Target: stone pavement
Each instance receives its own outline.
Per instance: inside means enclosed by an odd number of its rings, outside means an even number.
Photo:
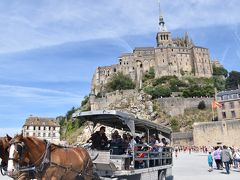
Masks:
[[[208,169],[207,154],[199,153],[194,153],[190,154],[186,153],[179,153],[177,160],[174,156],[174,161],[173,172],[174,180],[239,180],[240,178],[240,171],[235,169],[231,169],[229,175],[225,173],[225,169],[223,170],[217,170],[215,169],[216,167],[214,162],[214,169],[212,172],[208,172]]]
[[[225,174],[225,170],[215,170],[215,169],[211,172],[208,172],[207,154],[197,153],[187,154],[189,153],[179,153],[177,160],[174,156],[174,161],[173,172],[174,180],[239,180],[240,178],[240,171],[233,169],[232,168],[229,175]],[[11,178],[6,177],[2,177],[0,174],[0,180],[8,180]],[[214,163],[214,168],[215,168],[215,164]]]

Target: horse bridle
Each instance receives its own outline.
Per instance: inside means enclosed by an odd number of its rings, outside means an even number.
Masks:
[[[10,144],[10,147],[13,145],[17,146],[17,150],[15,149],[13,150],[17,151],[18,155],[19,153],[19,158],[17,159],[13,158],[15,157],[9,158],[7,159],[10,160],[11,160],[17,163],[21,163],[22,159],[23,159],[23,155],[25,151],[25,149],[24,142],[19,141],[19,142],[8,143]]]

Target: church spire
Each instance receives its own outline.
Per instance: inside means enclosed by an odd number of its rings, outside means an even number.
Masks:
[[[166,28],[162,13],[160,4],[160,0],[158,1],[159,5],[159,20],[160,32],[167,32],[167,28]]]

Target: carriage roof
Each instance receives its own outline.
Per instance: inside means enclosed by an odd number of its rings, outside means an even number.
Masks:
[[[94,111],[78,112],[73,114],[73,117],[79,119],[83,121],[90,121],[94,123],[95,124],[99,123],[106,126],[113,127],[118,129],[129,130],[129,128],[131,132],[145,132],[147,128],[150,132],[161,132],[162,135],[166,137],[171,137],[172,130],[169,128],[165,126],[146,120],[140,119],[131,114],[125,113],[119,111],[113,110],[96,110],[98,111]]]

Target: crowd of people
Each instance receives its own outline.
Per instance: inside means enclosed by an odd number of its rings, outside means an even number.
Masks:
[[[90,139],[86,142],[90,142],[92,143],[91,147],[92,149],[101,150],[110,150],[111,155],[124,155],[122,154],[131,155],[133,150],[136,152],[138,151],[142,153],[137,153],[135,154],[137,158],[142,158],[146,157],[148,151],[149,152],[161,152],[165,146],[166,147],[169,144],[165,138],[159,139],[160,138],[156,135],[152,135],[148,137],[147,135],[133,137],[130,133],[124,133],[123,132],[122,137],[116,129],[111,135],[111,139],[108,139],[105,133],[106,127],[102,126],[99,131],[97,131],[91,135]],[[140,162],[136,163],[138,168],[143,168],[146,166],[146,162],[144,160],[140,160],[138,161]]]
[[[177,159],[178,153],[179,152],[183,152],[191,154],[191,152],[200,153],[208,153],[208,163],[209,167],[208,171],[210,172],[213,171],[213,166],[215,162],[216,168],[218,170],[223,170],[221,169],[225,168],[227,174],[230,174],[230,169],[233,168],[239,168],[240,171],[240,149],[238,149],[234,147],[228,147],[224,145],[222,146],[211,147],[203,146],[177,146],[174,148],[175,152],[175,156]]]
[[[213,169],[213,161],[215,161],[216,167],[219,170],[224,168],[222,167],[225,167],[226,173],[229,174],[230,174],[230,169],[231,167],[236,168],[240,168],[240,149],[239,149],[232,147],[228,147],[224,145],[222,146],[217,146],[213,148],[213,151],[209,151],[208,160],[209,167],[209,171],[212,171]]]
[[[133,137],[130,133],[124,133],[123,132],[122,137],[116,129],[111,135],[111,139],[109,140],[106,135],[105,133],[106,129],[103,125],[98,132],[97,131],[91,135],[90,139],[86,142],[90,142],[92,143],[91,147],[92,149],[101,150],[112,150],[111,154],[116,154],[120,155],[122,154],[126,154],[130,151],[133,150],[133,145],[135,145],[139,144],[141,146],[137,146],[134,148],[141,147],[139,150],[143,150],[145,149],[153,151],[161,151],[162,147],[163,147],[169,144],[168,143],[165,138],[160,139],[155,135],[151,135],[148,139],[147,135]]]

